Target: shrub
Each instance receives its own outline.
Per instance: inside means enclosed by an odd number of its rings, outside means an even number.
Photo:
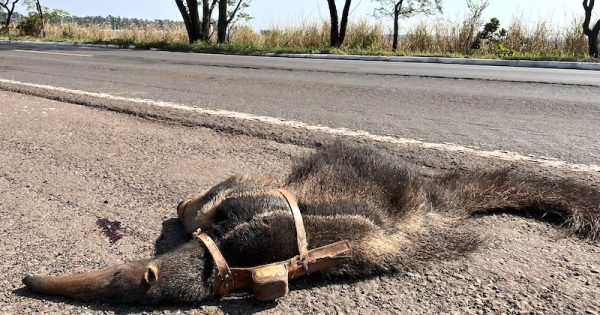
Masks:
[[[22,20],[18,23],[17,28],[19,35],[24,36],[37,36],[40,34],[42,25],[40,17],[36,15],[29,15]]]

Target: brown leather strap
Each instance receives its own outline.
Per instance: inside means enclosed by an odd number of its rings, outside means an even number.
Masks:
[[[218,270],[221,281],[226,280],[231,277],[231,271],[224,257],[210,236],[204,232],[199,228],[193,235],[202,241],[212,256],[214,260]]]
[[[320,247],[309,251],[308,268],[304,268],[293,262],[300,257],[292,258],[288,264],[288,275],[290,279],[292,279],[312,273],[326,270],[339,265],[345,264],[351,261],[352,257],[352,249],[348,241],[342,241]]]
[[[292,212],[295,224],[297,240],[298,249],[299,251],[300,261],[302,265],[305,269],[308,269],[308,243],[305,229],[302,216],[296,199],[294,195],[285,189],[277,189],[283,196],[287,200],[288,205]]]
[[[291,279],[307,274],[324,270],[346,263],[351,259],[352,250],[348,241],[342,241],[308,251],[308,244],[303,221],[297,201],[293,194],[283,188],[277,191],[283,195],[292,211],[295,223],[299,251],[299,255],[288,260],[275,263],[270,265],[285,264],[288,273],[288,277]],[[259,268],[264,267],[269,265],[260,266],[249,268],[230,268],[221,252],[216,245],[210,236],[200,229],[192,234],[204,244],[213,258],[219,273],[214,283],[214,293],[218,295],[224,295],[236,290],[253,287],[253,272]]]

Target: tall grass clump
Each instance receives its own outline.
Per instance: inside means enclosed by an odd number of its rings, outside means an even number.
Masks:
[[[276,49],[281,48],[296,48],[300,47],[308,49],[321,49],[327,46],[329,42],[329,23],[304,23],[303,25],[290,27],[275,27],[261,31],[261,43],[263,47]]]
[[[250,27],[246,26],[242,26],[234,29],[229,33],[229,42],[238,44],[244,46],[250,47],[254,47],[260,44],[261,40],[260,34],[258,34],[255,30]]]
[[[360,22],[350,24],[347,30],[346,39],[344,44],[346,48],[352,49],[369,50],[375,50],[373,51],[388,49],[391,45],[390,37],[385,35],[384,29],[381,24],[371,24],[364,20],[358,21]]]
[[[565,53],[575,57],[580,56],[585,56],[588,52],[588,44],[587,39],[585,35],[582,31],[581,25],[583,24],[583,19],[579,18],[573,18],[570,23],[563,31],[562,35],[564,42],[564,48]]]
[[[581,30],[582,21],[574,19],[572,23],[565,28],[561,29],[553,29],[551,21],[539,21],[533,25],[527,26],[523,21],[522,17],[515,17],[508,27],[508,32],[504,42],[507,48],[516,54],[522,54],[542,57],[545,56],[549,57],[552,56],[563,58],[573,58],[571,59],[585,58],[587,50],[587,44],[585,36]]]

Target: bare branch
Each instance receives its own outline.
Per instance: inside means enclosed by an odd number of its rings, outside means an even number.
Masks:
[[[585,0],[583,1],[583,5],[585,12],[585,17],[583,25],[584,33],[589,36],[591,32],[590,25],[592,15],[592,11],[594,4],[594,0]]]
[[[589,36],[594,36],[594,34],[598,34],[599,31],[600,33],[600,19],[597,21],[593,28],[590,28],[591,21],[593,9],[595,5],[595,0],[585,0],[583,1],[583,5],[585,12],[585,19],[583,25],[584,33]]]
[[[213,1],[210,6],[210,9],[209,12],[211,16],[214,9],[218,2],[218,0],[213,0]],[[204,0],[207,1],[209,0]]]
[[[0,2],[0,6],[5,8],[7,11],[12,12],[14,11],[15,5],[20,1],[18,0],[13,0],[13,2],[11,4],[11,8],[8,6],[10,2],[10,0],[5,0],[2,2]]]
[[[246,0],[238,0],[238,2],[235,8],[230,14],[229,19],[228,17],[227,24],[229,25],[235,17],[240,8],[242,4]]]
[[[349,13],[351,4],[351,0],[346,0],[345,3],[342,13],[342,16],[340,24],[339,41],[341,45],[343,43],[345,39]]]

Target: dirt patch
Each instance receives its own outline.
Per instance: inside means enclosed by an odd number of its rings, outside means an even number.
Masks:
[[[185,313],[240,313],[257,312],[272,313],[371,312],[488,314],[493,313],[595,314],[600,312],[600,247],[574,238],[564,238],[551,226],[528,219],[502,215],[479,218],[470,221],[490,231],[490,241],[478,251],[459,260],[436,263],[423,270],[362,280],[346,279],[337,280],[303,279],[293,283],[290,295],[275,303],[259,303],[245,295],[236,295],[198,305],[147,307],[84,303],[32,294],[22,288],[21,279],[27,273],[56,275],[101,268],[110,264],[149,257],[155,253],[154,245],[164,227],[176,216],[175,207],[182,197],[206,188],[234,174],[264,173],[282,179],[293,159],[311,150],[304,147],[245,135],[219,132],[194,125],[184,126],[172,120],[159,122],[128,115],[0,91],[0,224],[3,275],[1,280],[0,311],[5,314],[38,312],[57,313],[161,313],[179,310]],[[453,167],[444,157],[421,152],[424,167],[441,167],[434,161],[444,161],[443,167]],[[113,242],[103,234],[103,230],[116,232],[124,229],[120,240]],[[472,159],[467,163],[461,160],[459,167],[489,167]],[[545,172],[551,176],[563,176],[556,172],[531,168],[531,172]],[[397,154],[418,159],[417,153],[404,151]],[[98,219],[108,219],[98,226]]]

